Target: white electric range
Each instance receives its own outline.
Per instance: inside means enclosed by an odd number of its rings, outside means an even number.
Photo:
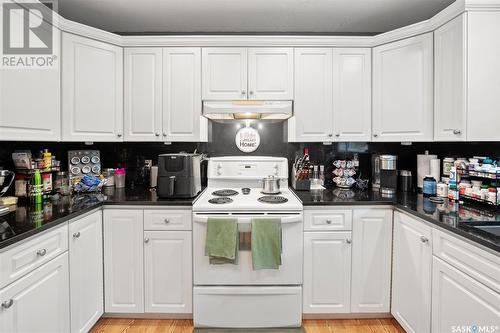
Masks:
[[[195,326],[200,327],[292,327],[301,325],[303,238],[303,211],[302,203],[288,187],[288,162],[286,158],[272,157],[245,157],[210,158],[207,170],[208,186],[193,205],[194,307],[193,315]],[[282,265],[276,270],[253,270],[252,263],[251,248],[243,240],[251,239],[251,219],[261,217],[280,218],[282,229]],[[205,246],[207,222],[210,217],[237,219],[240,242],[237,264],[211,265],[205,253]],[[280,178],[280,194],[270,196],[261,193],[261,179],[270,175]]]

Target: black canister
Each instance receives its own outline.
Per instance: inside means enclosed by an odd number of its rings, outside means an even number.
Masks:
[[[399,173],[399,187],[400,191],[405,192],[412,192],[413,188],[412,178],[412,174],[410,170],[400,170]]]

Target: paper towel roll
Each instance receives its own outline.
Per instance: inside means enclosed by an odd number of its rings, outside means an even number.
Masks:
[[[440,175],[441,175],[440,171],[441,163],[440,165],[441,160],[439,159],[431,159],[430,162],[430,175],[432,175],[434,179],[438,182],[440,181]]]
[[[417,157],[417,187],[422,189],[423,185],[423,179],[426,175],[430,174],[430,160],[435,159],[437,159],[437,155],[430,155],[426,150],[426,154],[418,154]]]

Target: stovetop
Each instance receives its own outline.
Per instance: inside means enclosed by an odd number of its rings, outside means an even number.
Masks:
[[[261,188],[250,188],[249,194],[243,194],[244,190],[241,188],[212,188],[208,187],[193,204],[193,211],[197,212],[208,211],[228,211],[226,212],[239,211],[302,211],[302,203],[292,191],[287,188],[281,190],[279,194],[273,195],[269,195],[261,193]],[[216,195],[218,194],[226,194],[226,196]]]

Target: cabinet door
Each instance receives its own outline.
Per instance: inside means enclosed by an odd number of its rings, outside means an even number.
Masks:
[[[58,57],[55,68],[39,69],[16,68],[10,69],[0,68],[0,141],[57,141],[61,140],[60,75],[60,31],[53,27],[58,32],[53,34],[53,54]]]
[[[333,98],[332,49],[326,48],[297,48],[295,51],[295,87],[294,116],[288,120],[288,129],[289,141],[296,142],[321,142],[332,141],[333,133]]]
[[[470,329],[471,325],[476,325],[488,327],[498,324],[500,316],[500,294],[489,288],[443,261],[436,257],[433,257],[432,300],[432,332],[438,333],[450,331],[454,327],[466,327]],[[478,331],[472,326],[471,332]]]
[[[71,313],[71,332],[88,332],[99,319],[103,313],[103,253],[102,230],[102,213],[99,211],[69,224],[69,246]]]
[[[70,331],[70,326],[68,268],[68,254],[66,252],[9,285],[0,291],[0,302],[2,305],[0,312],[0,332],[18,333],[37,332],[66,333]]]
[[[124,52],[124,141],[157,141],[161,140],[162,125],[162,48],[126,48]]]
[[[293,100],[293,85],[294,81],[293,76],[293,48],[250,48],[248,51],[248,89],[249,99],[264,100]]]
[[[333,132],[335,141],[360,141],[365,142],[371,140],[371,60],[371,49],[353,48],[333,48]]]
[[[150,313],[192,313],[192,251],[191,232],[187,231],[149,231],[144,232],[145,242],[144,250],[145,280],[145,312]]]
[[[435,82],[434,117],[434,139],[437,141],[463,141],[466,137],[466,100],[465,87],[466,59],[465,55],[466,49],[466,14],[462,14],[446,24],[434,31],[434,43],[435,55],[434,53],[435,70],[434,74]]]
[[[392,254],[392,209],[355,209],[353,221],[352,268],[351,303],[351,312],[370,313],[390,313],[391,276]]]
[[[498,125],[500,122],[500,114],[499,110],[500,100],[500,63],[499,59],[500,51],[500,11],[494,11],[482,12],[468,11],[467,16],[468,35],[467,56],[468,60],[467,73],[467,89],[468,93],[467,106],[467,141],[500,141],[500,133]]]
[[[431,32],[422,35],[387,44],[373,48],[373,140],[378,141],[431,141],[433,137],[433,37]]]
[[[143,274],[143,210],[109,209],[104,211],[104,275],[105,297],[105,312],[110,313],[144,313]]]
[[[247,48],[202,48],[202,90],[203,100],[236,100],[247,99]]]
[[[303,292],[303,313],[346,313],[350,312],[350,302],[351,260],[351,232],[304,232],[304,269]]]
[[[64,141],[121,141],[123,129],[123,48],[72,34],[62,33],[62,56],[64,60],[62,64],[62,137]]]
[[[394,236],[392,278],[392,304],[391,313],[406,331],[417,333],[430,331],[431,281],[432,250],[431,247],[431,228],[423,223],[404,214],[396,212],[394,222]]]
[[[202,117],[201,104],[202,106],[201,93],[201,48],[163,48],[163,81],[164,85],[163,104],[163,140],[170,141],[207,141],[203,134],[206,133],[207,119]]]

